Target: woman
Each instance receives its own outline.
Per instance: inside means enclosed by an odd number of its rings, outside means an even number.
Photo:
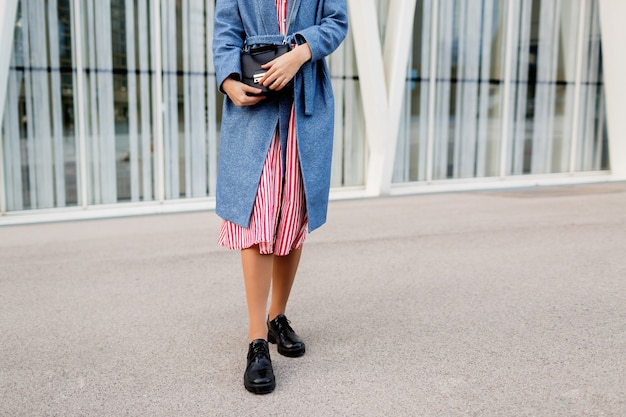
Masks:
[[[249,346],[244,381],[247,390],[257,394],[271,393],[276,386],[267,342],[277,343],[279,353],[293,358],[305,354],[305,344],[292,329],[284,314],[298,266],[305,236],[326,222],[332,151],[334,106],[331,83],[324,58],[338,47],[347,34],[347,14],[345,0],[216,0],[213,48],[216,76],[220,90],[226,95],[223,108],[217,188],[217,214],[224,219],[219,238],[220,245],[240,250],[249,318]],[[273,99],[260,95],[261,90],[242,83],[240,57],[244,44],[250,46],[282,43],[292,5],[294,10],[286,38],[295,48],[263,66],[268,71],[258,83],[276,92],[294,82],[288,93]],[[272,294],[268,316],[267,305],[270,289]]]

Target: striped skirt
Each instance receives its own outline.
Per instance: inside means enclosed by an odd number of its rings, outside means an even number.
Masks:
[[[305,241],[308,223],[306,212],[306,203],[299,159],[295,125],[295,109],[292,107],[288,131],[285,168],[283,173],[282,152],[278,128],[275,134],[265,160],[258,189],[251,216],[249,226],[245,228],[226,220],[223,221],[218,240],[219,245],[235,250],[249,248],[258,244],[260,254],[272,254],[280,256],[288,255],[291,250],[300,248]]]

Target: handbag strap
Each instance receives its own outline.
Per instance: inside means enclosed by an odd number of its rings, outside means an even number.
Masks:
[[[284,36],[283,43],[284,44],[286,44],[290,26],[297,1],[298,0],[293,0],[292,6],[290,12]]]

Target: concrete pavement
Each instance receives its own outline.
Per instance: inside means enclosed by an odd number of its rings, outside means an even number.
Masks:
[[[328,224],[309,236],[287,316],[308,345],[303,358],[284,358],[271,348],[277,380],[275,393],[257,397],[245,391],[242,382],[246,351],[246,311],[238,254],[216,246],[220,220],[211,212],[10,227],[0,228],[0,416],[567,416],[626,416],[626,183],[599,184],[331,202]]]

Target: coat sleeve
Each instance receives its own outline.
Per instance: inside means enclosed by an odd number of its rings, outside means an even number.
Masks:
[[[294,35],[296,39],[304,38],[310,47],[312,54],[311,61],[317,61],[329,55],[339,46],[346,36],[348,28],[348,18],[347,13],[346,0],[322,0],[321,13],[321,20],[319,24],[307,28],[299,31]]]
[[[244,43],[245,33],[242,20],[239,11],[238,2],[231,0],[217,0],[215,10],[213,41],[212,45],[217,84],[223,94],[222,85],[225,79],[233,75],[238,76],[241,80],[241,52]]]

